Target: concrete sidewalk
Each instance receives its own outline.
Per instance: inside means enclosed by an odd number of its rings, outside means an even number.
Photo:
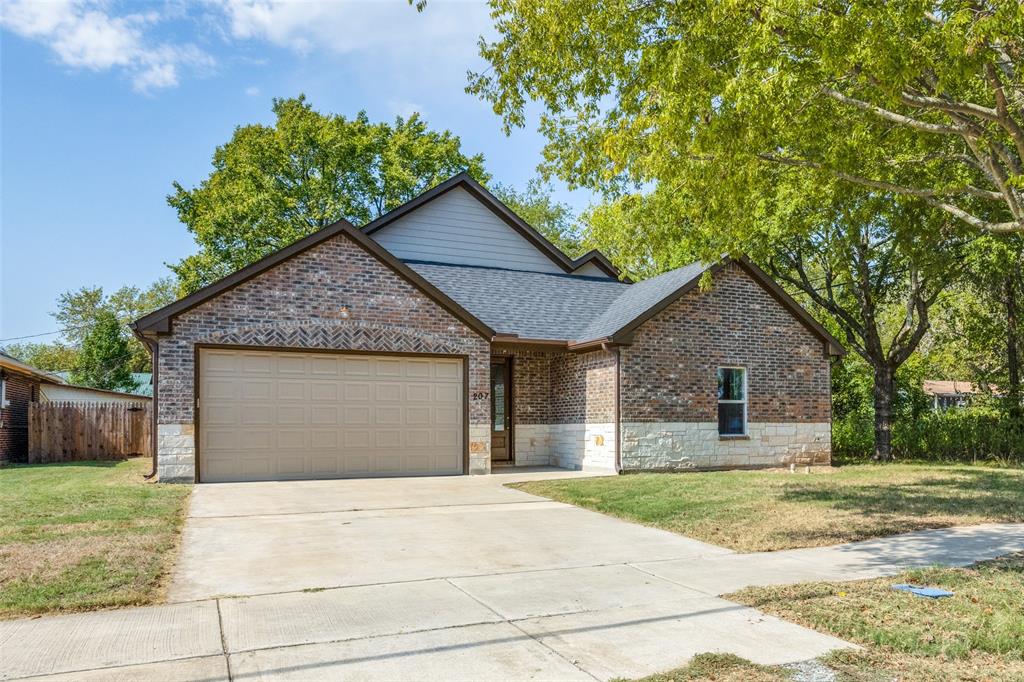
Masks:
[[[762,664],[778,664],[810,659],[849,644],[714,596],[750,585],[867,578],[897,573],[905,567],[937,564],[960,565],[1024,549],[1024,525],[1010,524],[943,529],[832,547],[744,555],[725,552],[662,560],[509,572],[187,602],[162,606],[0,622],[0,679],[40,676],[55,680],[246,680],[250,679],[419,680],[585,680],[638,677],[678,666],[699,652],[731,652]]]

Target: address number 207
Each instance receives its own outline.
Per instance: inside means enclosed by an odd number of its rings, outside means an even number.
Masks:
[[[489,392],[475,392],[470,395],[473,400],[483,400],[489,397]]]

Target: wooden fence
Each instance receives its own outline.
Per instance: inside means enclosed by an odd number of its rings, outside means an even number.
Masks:
[[[151,429],[152,417],[152,405],[147,400],[136,403],[85,403],[57,401],[53,402],[31,403],[29,409],[29,463],[36,463],[119,459],[132,455],[152,455]]]

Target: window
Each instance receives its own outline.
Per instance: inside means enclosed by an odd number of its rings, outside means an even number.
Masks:
[[[0,410],[7,409],[9,406],[9,402],[6,395],[7,382],[4,376],[0,375]]]
[[[747,399],[746,372],[744,368],[725,367],[718,369],[717,377],[718,385],[718,426],[719,434],[723,436],[742,436],[747,434]]]

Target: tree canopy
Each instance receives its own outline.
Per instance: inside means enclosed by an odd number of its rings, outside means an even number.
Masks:
[[[508,127],[525,125],[527,102],[538,101],[546,107],[539,126],[548,139],[544,167],[571,182],[615,193],[632,184],[671,193],[689,192],[689,212],[713,212],[723,229],[749,230],[752,211],[772,189],[765,165],[783,166],[821,182],[840,181],[887,195],[915,198],[979,232],[1024,232],[1024,15],[1017,0],[916,0],[904,2],[777,0],[718,2],[543,0],[491,0],[499,38],[481,41],[481,53],[491,68],[471,75],[469,89],[489,101]]]
[[[190,292],[342,218],[361,226],[462,170],[484,183],[489,179],[480,154],[464,154],[460,139],[450,131],[432,131],[418,114],[389,123],[374,123],[362,112],[353,118],[317,112],[302,96],[273,101],[274,125],[240,125],[229,141],[215,150],[212,173],[195,188],[187,189],[177,182],[168,200],[197,242],[200,252],[171,267],[178,276],[182,294]]]
[[[76,365],[71,375],[72,384],[102,389],[130,391],[136,388],[129,365],[131,352],[124,328],[111,310],[100,310],[82,342]]]

